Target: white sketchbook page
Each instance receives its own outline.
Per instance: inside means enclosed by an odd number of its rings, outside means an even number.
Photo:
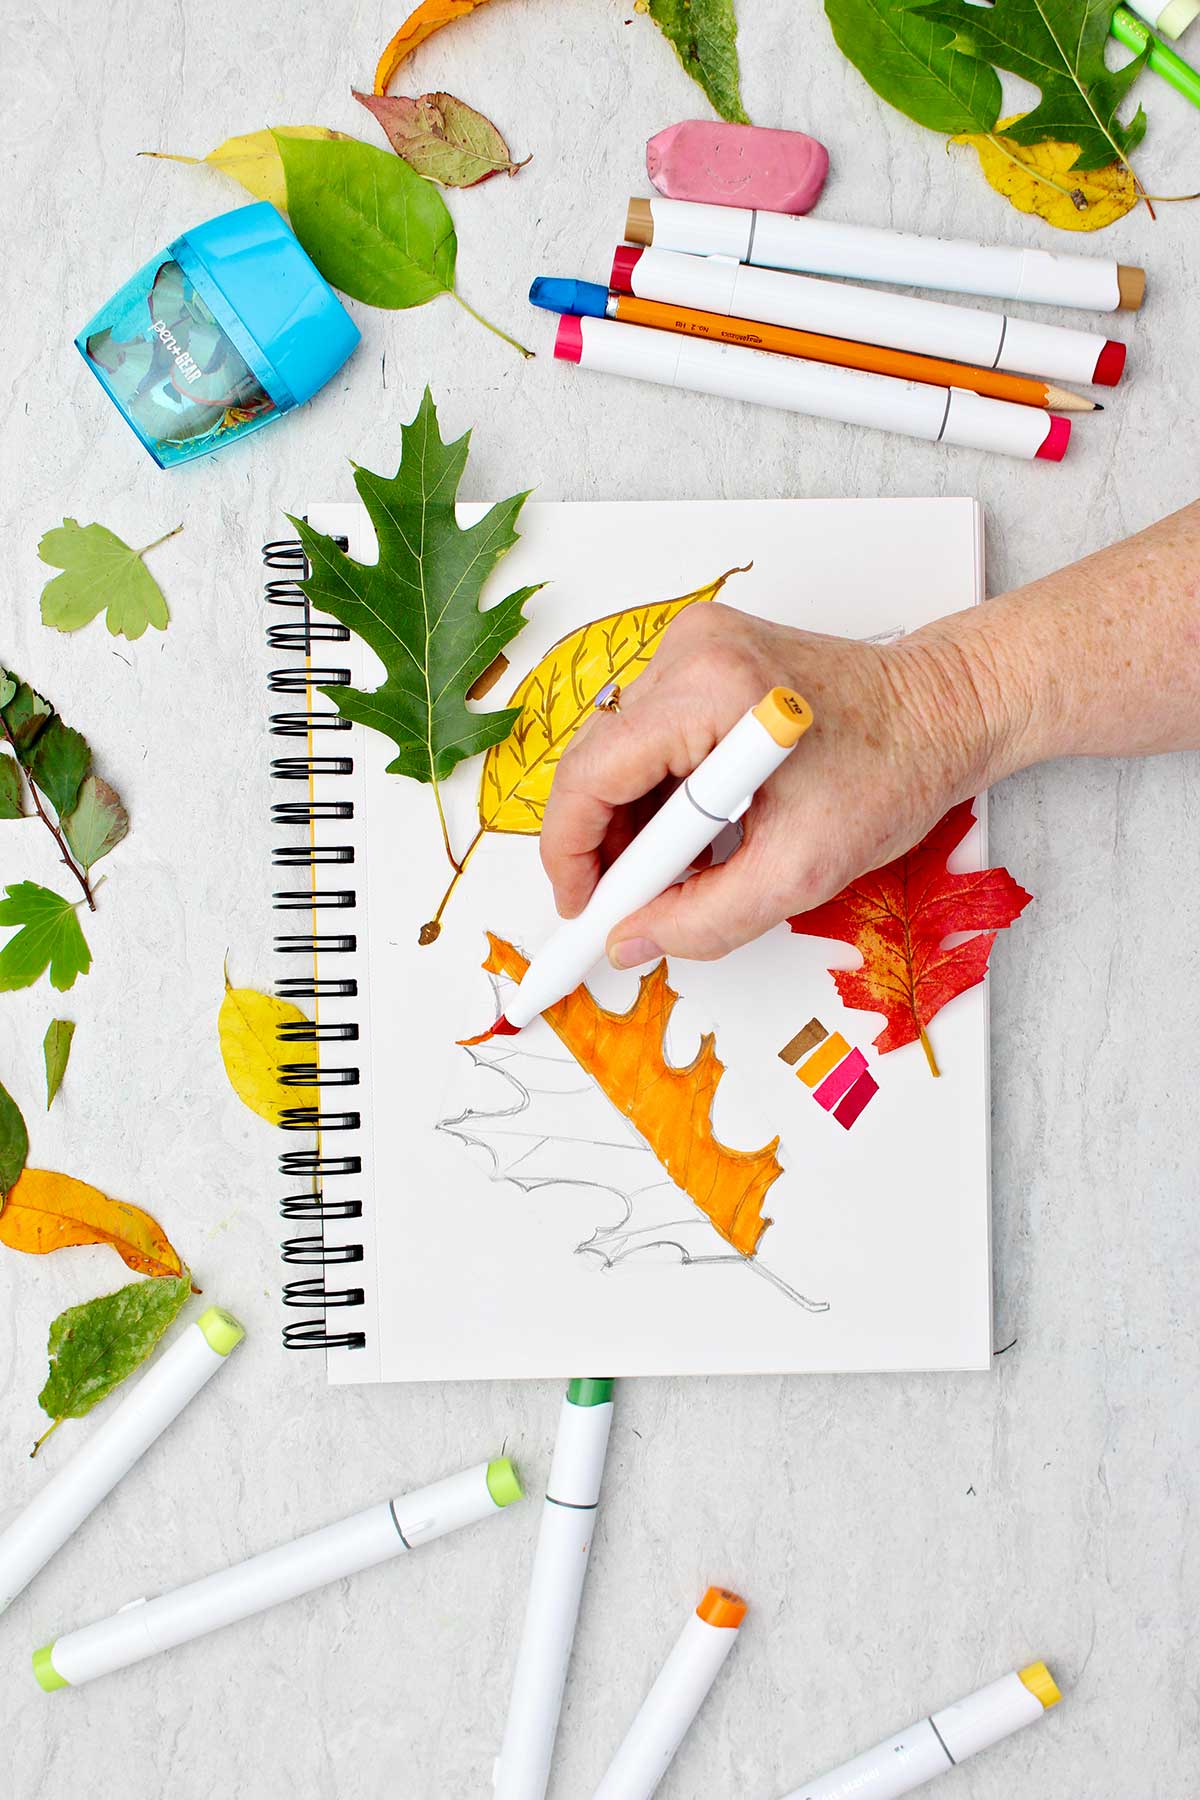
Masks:
[[[542,1022],[484,1049],[519,1080],[478,1067],[452,1040],[483,1028],[496,1011],[491,979],[480,971],[487,928],[529,950],[553,928],[554,914],[533,838],[490,835],[475,854],[432,948],[417,947],[416,930],[434,911],[449,877],[429,789],[385,773],[391,746],[376,733],[354,731],[356,821],[322,829],[356,845],[357,914],[362,1128],[328,1147],[363,1155],[363,1177],[336,1184],[363,1197],[365,1217],[328,1228],[328,1240],[366,1241],[362,1268],[330,1270],[367,1287],[367,1306],[331,1315],[331,1324],[366,1328],[368,1350],[329,1354],[333,1381],[554,1377],[578,1368],[637,1374],[987,1368],[991,1356],[986,988],[953,1001],[932,1028],[944,1075],[935,1082],[917,1045],[880,1059],[870,1046],[883,1019],[842,1008],[826,968],[857,963],[850,947],[792,935],[784,926],[718,964],[672,964],[671,983],[681,994],[668,1034],[670,1060],[690,1062],[702,1030],[712,1027],[726,1072],[715,1100],[715,1132],[727,1146],[755,1150],[779,1133],[783,1168],[762,1209],[772,1220],[752,1265],[730,1252]],[[510,654],[512,667],[484,704],[498,706],[553,643],[581,623],[629,605],[685,593],[739,562],[755,566],[728,582],[721,601],[804,627],[858,637],[914,627],[983,597],[981,516],[971,500],[527,504],[520,542],[499,565],[484,601],[545,578]],[[818,1105],[777,1051],[814,1015],[865,1053],[880,1090],[848,1133]],[[443,790],[453,840],[460,847],[474,834],[479,761],[461,766]],[[328,506],[310,512],[315,527],[348,536],[352,556],[372,560],[373,534],[361,508]],[[636,997],[637,977],[600,969],[591,984],[602,1003],[623,1010]],[[626,1240],[595,1234],[621,1225],[628,1205],[654,1247],[605,1265]],[[330,647],[323,661],[355,663],[354,681],[376,686],[381,669],[359,645]],[[957,852],[953,867],[984,866],[982,824]],[[468,1111],[495,1114],[438,1129]],[[522,1103],[530,1082],[553,1091]]]

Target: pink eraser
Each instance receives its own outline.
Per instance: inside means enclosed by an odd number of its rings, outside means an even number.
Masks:
[[[1060,462],[1066,451],[1071,434],[1071,422],[1067,418],[1051,414],[1047,436],[1035,454],[1039,458]]]
[[[656,190],[668,198],[797,214],[806,213],[819,197],[829,167],[828,152],[820,142],[802,133],[713,121],[687,120],[660,131],[647,142],[646,163],[648,175]]]

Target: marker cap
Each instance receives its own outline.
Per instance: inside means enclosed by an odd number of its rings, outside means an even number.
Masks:
[[[740,1626],[748,1610],[747,1603],[732,1590],[718,1587],[709,1587],[696,1608],[697,1616],[713,1627],[735,1630]]]
[[[1071,422],[1067,418],[1051,414],[1048,432],[1043,442],[1036,452],[1037,458],[1059,462],[1063,459],[1071,434]]]
[[[1124,370],[1127,352],[1127,344],[1118,340],[1107,340],[1104,345],[1096,362],[1092,377],[1093,382],[1101,385],[1114,386],[1118,383]]]
[[[573,1378],[568,1385],[566,1398],[574,1406],[589,1407],[608,1403],[612,1397],[614,1383],[611,1378],[593,1378]]]
[[[570,314],[563,314],[560,318],[554,345],[554,358],[580,363],[582,357],[583,343],[582,327],[579,318]]]
[[[647,245],[653,243],[654,231],[654,220],[651,202],[647,198],[635,197],[629,200],[626,219],[625,236],[632,244]]]
[[[1020,1681],[1047,1710],[1061,1701],[1061,1693],[1045,1663],[1039,1661],[1018,1671]]]
[[[775,687],[752,710],[755,717],[776,743],[782,748],[791,748],[812,724],[813,714],[807,702],[798,694],[786,687]]]
[[[42,1690],[49,1693],[69,1685],[65,1678],[59,1674],[52,1661],[53,1645],[47,1645],[34,1650],[32,1657],[32,1663],[34,1676]]]
[[[1200,14],[1200,0],[1169,0],[1157,19],[1156,29],[1165,36],[1175,40]]]
[[[615,249],[610,276],[610,288],[617,293],[629,294],[633,293],[632,280],[632,272],[643,253],[643,247],[629,244],[622,244]]]
[[[211,1305],[195,1322],[209,1345],[218,1355],[225,1356],[242,1340],[245,1334],[244,1329],[235,1318],[221,1307]]]
[[[490,1495],[496,1506],[502,1508],[523,1498],[523,1492],[518,1475],[509,1458],[503,1457],[490,1461],[487,1467],[486,1484]]]

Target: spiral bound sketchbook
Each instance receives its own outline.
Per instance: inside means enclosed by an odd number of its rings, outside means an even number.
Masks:
[[[777,929],[724,959],[621,974],[600,966],[560,1019],[467,1049],[456,1042],[490,1025],[515,974],[556,923],[535,836],[555,754],[612,669],[627,683],[647,664],[675,600],[690,595],[824,633],[886,641],[983,598],[982,514],[969,500],[527,503],[517,544],[489,577],[482,604],[543,581],[482,709],[523,704],[508,745],[461,763],[442,787],[446,843],[430,787],[388,772],[392,740],[341,719],[321,688],[377,687],[384,671],[362,642],[305,602],[298,544],[267,545],[273,754],[278,993],[296,1001],[313,1022],[284,1028],[283,1079],[304,1087],[315,1043],[320,1085],[289,1113],[281,1158],[287,1344],[324,1349],[332,1382],[650,1374],[987,1369],[991,1353],[987,983],[950,1002],[930,1027],[942,1075],[934,1079],[919,1044],[880,1056],[881,1015],[843,1007],[829,970],[858,966],[851,946]],[[376,559],[372,527],[359,504],[311,506],[308,521],[363,563]],[[949,859],[952,870],[986,866],[983,799],[978,820]],[[441,909],[436,942],[417,940]],[[460,506],[462,525],[486,509]]]

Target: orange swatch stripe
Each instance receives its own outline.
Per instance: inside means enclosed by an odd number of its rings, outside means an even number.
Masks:
[[[847,1041],[839,1032],[835,1032],[823,1042],[797,1071],[799,1078],[810,1088],[815,1088],[849,1052],[851,1047]]]

